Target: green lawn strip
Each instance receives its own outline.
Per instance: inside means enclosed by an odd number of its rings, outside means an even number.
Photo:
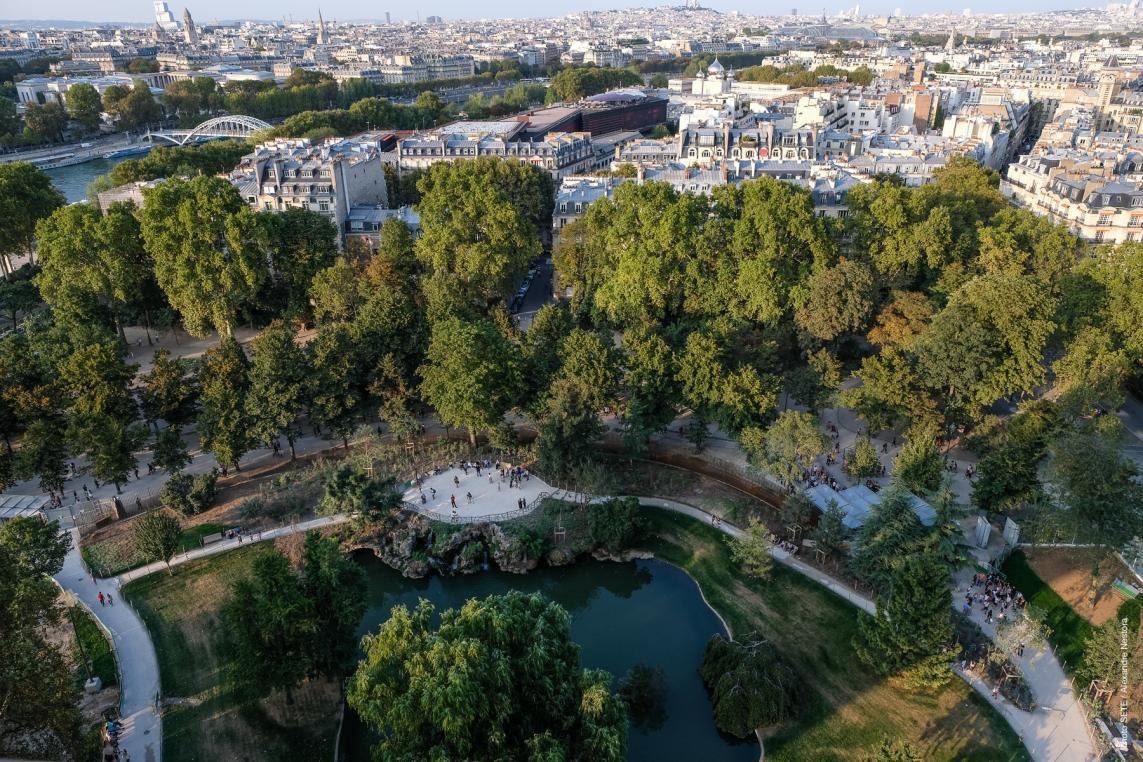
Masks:
[[[135,606],[154,640],[164,697],[186,700],[164,711],[163,755],[167,762],[218,758],[251,759],[316,759],[329,755],[336,729],[336,691],[304,687],[295,692],[296,705],[288,710],[314,719],[310,722],[281,720],[283,698],[277,695],[268,701],[242,702],[225,684],[222,660],[216,651],[219,628],[219,609],[229,594],[231,582],[247,573],[256,554],[268,550],[268,545],[252,545],[173,567],[173,574],[158,572],[127,584],[121,594]]]
[[[77,647],[82,649],[82,654],[76,654],[77,664],[91,665],[91,673],[100,678],[104,687],[114,686],[118,684],[118,676],[114,653],[105,633],[99,627],[93,616],[82,606],[76,605],[70,611],[77,640]],[[81,685],[88,677],[87,666],[81,666],[78,671],[77,680]]]
[[[755,629],[771,640],[804,672],[813,697],[804,715],[766,743],[768,757],[778,760],[867,759],[885,738],[900,739],[915,747],[924,759],[1022,760],[1028,756],[1011,727],[959,679],[935,694],[909,694],[881,680],[858,662],[850,644],[857,628],[858,609],[801,575],[778,564],[767,581],[744,577],[730,559],[726,540],[718,531],[697,520],[663,511],[650,511],[653,537],[647,544],[657,557],[680,566],[697,580],[708,602],[723,616],[737,636]]]
[[[105,578],[115,576],[150,563],[148,559],[137,556],[132,536],[128,535],[81,547],[81,555],[87,566],[95,572],[97,576]],[[213,523],[205,523],[184,529],[180,538],[178,553],[200,548],[204,536],[224,531],[231,527]]]
[[[232,527],[227,525],[212,523],[205,523],[184,529],[180,537],[180,543],[179,552],[193,550],[203,546],[202,538],[209,535],[220,533]]]
[[[1092,625],[1081,616],[1046,583],[1032,569],[1022,551],[1016,549],[1005,562],[1002,570],[1011,584],[1025,596],[1029,606],[1042,613],[1050,629],[1049,641],[1067,673],[1071,676],[1082,663],[1084,644],[1093,631]]]

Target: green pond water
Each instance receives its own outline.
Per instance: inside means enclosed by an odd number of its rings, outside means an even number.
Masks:
[[[716,730],[709,701],[697,672],[706,643],[713,634],[726,632],[718,619],[702,600],[696,583],[680,569],[655,560],[620,563],[586,562],[558,569],[542,568],[521,576],[492,571],[471,575],[420,580],[405,579],[368,553],[356,556],[365,567],[369,582],[368,607],[358,635],[375,631],[395,604],[414,605],[420,597],[431,601],[439,609],[461,606],[466,599],[517,590],[528,593],[539,592],[564,606],[571,615],[572,638],[581,646],[581,662],[584,667],[606,669],[618,678],[639,662],[663,668],[668,688],[666,722],[653,732],[630,729],[628,759],[650,760],[757,761],[758,744],[726,737]],[[342,732],[341,758],[353,762],[369,760],[369,733],[350,710]]]

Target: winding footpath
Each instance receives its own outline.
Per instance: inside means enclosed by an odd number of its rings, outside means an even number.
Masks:
[[[1086,762],[1100,758],[1089,731],[1086,714],[1053,652],[1047,648],[1039,651],[1029,648],[1017,662],[1032,692],[1037,707],[1032,713],[1021,710],[1002,697],[993,697],[989,686],[979,678],[958,668],[954,671],[1001,714],[1017,734],[1035,762]],[[773,548],[770,553],[777,561],[823,585],[847,601],[870,614],[876,614],[876,603],[779,548]],[[710,514],[695,507],[667,499],[639,497],[640,505],[672,511],[710,523]],[[972,569],[963,567],[954,580],[953,602],[961,600],[971,581]],[[982,612],[974,608],[971,618],[991,640],[996,636],[996,625],[987,623]],[[716,528],[732,538],[740,537],[744,531],[722,519]]]
[[[86,572],[78,551],[78,533],[72,530],[73,546],[57,579],[64,588],[75,594],[111,634],[120,667],[121,685],[121,712],[125,726],[119,740],[134,761],[161,762],[161,717],[157,709],[160,693],[158,664],[150,634],[134,610],[119,595],[119,588],[128,582],[165,569],[165,564],[155,563],[132,570],[114,579],[94,579]],[[989,686],[973,675],[957,670],[958,674],[1006,719],[1036,762],[1074,761],[1081,762],[1097,759],[1084,711],[1051,649],[1036,651],[1029,649],[1019,663],[1038,707],[1032,712],[1022,711],[1001,697],[993,697]],[[232,550],[244,545],[348,521],[347,516],[331,516],[273,529],[245,539],[223,541],[174,557],[171,566]],[[875,602],[825,573],[776,547],[770,551],[775,560],[821,585],[868,614],[876,613]],[[711,524],[711,514],[693,506],[664,498],[637,497],[641,506],[671,511]],[[971,578],[971,570],[965,569],[955,579],[953,601],[960,600]],[[744,530],[722,519],[714,528],[733,538],[741,537]],[[989,625],[978,610],[970,615],[990,639],[995,636],[995,625]],[[574,501],[597,500],[602,498],[558,491],[552,497]],[[113,606],[99,606],[98,592],[114,590],[115,602]]]
[[[80,555],[78,530],[71,530],[72,546],[56,579],[63,588],[76,596],[111,636],[120,675],[120,711],[123,728],[120,734],[120,747],[125,748],[133,762],[162,762],[162,720],[158,707],[161,694],[159,669],[155,649],[148,630],[136,612],[121,596],[120,589],[127,582],[167,569],[164,563],[155,563],[132,570],[114,578],[95,578],[87,572]],[[331,516],[268,530],[257,535],[255,541],[270,540],[296,532],[302,532],[345,522],[347,516]],[[201,558],[229,551],[251,542],[249,538],[242,542],[236,539],[223,541],[176,556],[171,562],[172,567]],[[112,605],[101,605],[97,597],[100,592],[114,596]]]

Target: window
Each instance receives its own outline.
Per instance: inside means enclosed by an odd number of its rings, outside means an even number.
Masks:
[[[1095,241],[1100,242],[1104,240],[1104,231],[1101,230],[1096,233],[1095,237]]]
[[[264,209],[268,211],[272,211],[273,210],[273,206],[272,202],[268,201],[267,200],[264,204]]]
[[[319,202],[319,210],[323,212],[329,212],[329,202]]]
[[[1112,218],[1110,213],[1100,213],[1098,219],[1097,224],[1102,226],[1111,224]]]

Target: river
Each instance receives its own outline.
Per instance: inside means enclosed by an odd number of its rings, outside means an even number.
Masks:
[[[124,160],[123,158],[109,160],[100,158],[92,161],[74,165],[45,171],[53,183],[64,195],[68,203],[86,200],[86,186],[98,176],[108,173],[115,165]]]
[[[563,568],[540,568],[522,576],[494,571],[446,578],[435,576],[422,580],[407,580],[370,554],[362,553],[357,556],[366,568],[369,583],[368,606],[358,636],[375,631],[394,605],[414,606],[420,597],[431,601],[439,609],[460,607],[467,599],[512,591],[539,592],[564,606],[571,615],[571,636],[582,648],[581,663],[586,668],[604,668],[618,679],[634,665],[642,663],[663,668],[668,688],[666,722],[653,732],[630,729],[628,759],[638,762],[654,760],[703,760],[709,762],[755,762],[759,753],[756,741],[740,742],[719,733],[714,724],[711,704],[697,672],[706,642],[716,633],[726,633],[718,618],[705,604],[694,581],[682,570],[657,560],[622,563],[586,562]],[[342,733],[341,758],[353,762],[369,760],[369,733],[350,710]]]

